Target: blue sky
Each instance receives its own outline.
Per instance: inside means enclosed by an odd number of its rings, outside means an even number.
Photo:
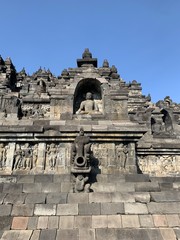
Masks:
[[[0,0],[1,31],[0,44],[0,53],[4,59],[10,56],[18,72],[24,67],[30,75],[40,67],[48,68],[58,77],[64,68],[72,67],[76,67],[76,59],[81,57],[85,48],[89,48],[94,57],[98,57],[98,66],[102,66],[103,59],[108,59],[110,65],[115,65],[122,78],[127,82],[131,81],[135,79],[142,84],[144,95],[150,94],[154,103],[168,95],[171,97],[174,102],[180,103],[180,24],[180,0],[75,0],[10,0],[6,1]]]

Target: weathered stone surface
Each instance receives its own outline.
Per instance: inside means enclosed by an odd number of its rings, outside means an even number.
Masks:
[[[154,214],[163,214],[161,213],[168,214],[173,214],[180,213],[180,202],[163,203],[157,203],[151,202],[147,204],[148,209],[149,213]]]
[[[38,217],[36,217],[32,216],[34,217],[29,217],[28,223],[28,227],[26,227],[30,230],[36,230],[37,228],[38,221]]]
[[[62,230],[57,230],[57,236],[56,240],[63,240],[61,239],[66,240],[71,240],[69,239],[74,240],[78,240],[79,236],[78,238],[79,233],[78,235],[78,230],[76,229],[60,229]]]
[[[139,228],[140,226],[139,219],[137,215],[122,215],[122,227],[125,228]]]
[[[108,219],[107,215],[98,215],[96,216],[92,216],[92,228],[107,228],[108,226]]]
[[[118,240],[117,236],[117,232],[116,229],[100,228],[101,229],[96,229],[96,233],[95,231],[96,236],[96,240],[106,240],[104,239]]]
[[[89,229],[87,228],[92,228],[92,217],[90,216],[75,216],[75,228],[80,228],[78,229],[84,228]]]
[[[4,199],[4,204],[21,204],[25,203],[25,199],[27,195],[24,193],[8,193]]]
[[[150,201],[150,194],[146,192],[142,193],[138,192],[135,192],[133,195],[135,199],[136,202],[145,203],[151,202]]]
[[[53,180],[53,175],[36,175],[35,174],[34,179],[35,184],[36,182],[39,183],[37,182],[42,183],[51,183]]]
[[[81,228],[83,229],[79,229],[79,240],[85,240],[83,239],[90,240],[95,240],[95,229]]]
[[[40,183],[24,183],[23,186],[23,192],[28,193],[38,193],[42,191],[42,184]]]
[[[105,214],[110,215],[119,214],[123,214],[124,212],[124,204],[122,203],[101,203],[101,214],[103,215]]]
[[[167,214],[166,216],[167,222],[169,227],[180,227],[180,219],[178,215],[179,214]]]
[[[21,205],[14,204],[12,210],[11,215],[14,216],[32,216],[33,214],[34,209],[34,205],[32,204],[19,204]]]
[[[27,196],[25,200],[25,203],[45,203],[46,198],[46,194],[42,193],[30,193],[32,194],[27,194]]]
[[[40,236],[39,240],[51,240],[49,239],[53,240],[56,240],[56,230],[51,230],[47,229],[49,230],[43,230],[40,232]]]
[[[35,204],[34,213],[34,215],[55,215],[56,213],[56,205],[54,204]]]
[[[18,183],[20,184],[16,183],[4,183],[3,188],[3,192],[6,193],[22,193],[22,184]]]
[[[76,217],[72,216],[60,216],[59,227],[61,229],[73,229],[75,225],[74,218]]]
[[[107,202],[111,202],[112,198],[111,197],[111,193],[96,192],[94,193],[89,193],[89,203]]]
[[[46,202],[49,203],[59,204],[63,204],[67,203],[67,193],[48,193],[46,198]]]
[[[146,204],[138,203],[124,203],[124,208],[125,214],[148,214],[148,210]]]
[[[138,182],[140,183],[135,183],[135,191],[138,192],[156,192],[160,191],[160,188],[158,183],[154,182]]]
[[[155,227],[167,227],[168,223],[167,225],[167,220],[165,215],[160,215],[154,214],[153,217],[153,219]]]
[[[0,204],[2,204],[6,195],[8,194],[4,193],[0,193]]]
[[[59,192],[60,194],[61,190],[61,184],[57,183],[43,183],[42,186],[42,192],[45,193],[52,193],[50,192],[54,193],[58,193]]]
[[[79,205],[78,203],[78,211],[79,215],[100,215],[101,211],[101,207],[100,203],[92,203],[88,204],[84,203],[80,203]]]
[[[32,235],[30,239],[31,240],[39,240],[40,234],[40,230],[34,230],[32,233]]]
[[[21,230],[26,230],[27,228],[29,218],[27,217],[14,217],[12,223],[11,229],[18,230],[18,229]]]
[[[9,204],[7,205],[0,205],[0,216],[10,216],[12,207],[13,206]]]
[[[108,228],[121,228],[122,227],[122,223],[121,216],[119,215],[109,215],[107,216],[108,220]]]
[[[70,203],[88,203],[89,201],[89,194],[87,193],[69,193],[68,195],[67,202]]]
[[[48,219],[48,229],[58,229],[59,227],[59,217],[57,216],[50,216]]]
[[[154,227],[154,223],[153,220],[152,215],[139,215],[139,219],[141,227],[146,228],[153,228]]]
[[[47,229],[48,227],[48,216],[40,216],[38,219],[37,229]]]
[[[12,220],[13,218],[9,216],[1,216],[0,219],[0,230],[7,230],[11,228]]]
[[[163,240],[167,240],[171,239],[172,240],[176,240],[177,239],[175,234],[173,230],[174,229],[170,229],[162,228],[161,227],[160,232],[163,238]]]
[[[78,204],[58,204],[57,207],[57,215],[78,215]]]
[[[126,193],[117,192],[113,192],[112,194],[111,192],[112,202],[135,202],[134,194]]]
[[[149,194],[151,195],[151,201],[158,202],[176,202],[180,201],[180,192],[172,191],[167,191],[163,192],[153,193]]]

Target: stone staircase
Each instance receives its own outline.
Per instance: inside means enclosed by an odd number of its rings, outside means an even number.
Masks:
[[[97,175],[91,187],[92,192],[88,193],[70,193],[71,187],[70,175],[18,175],[0,176],[0,240],[103,240],[107,239],[116,240],[175,240],[180,239],[180,177],[163,177],[159,178],[146,175],[130,174],[132,175]]]

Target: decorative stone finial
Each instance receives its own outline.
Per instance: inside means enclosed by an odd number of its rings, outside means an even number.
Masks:
[[[82,58],[84,59],[88,59],[92,58],[92,54],[87,47],[84,51],[83,55],[82,53]]]
[[[109,68],[109,63],[107,59],[105,59],[103,63],[103,68]]]

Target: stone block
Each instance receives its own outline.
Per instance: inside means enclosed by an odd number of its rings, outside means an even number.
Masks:
[[[63,204],[67,203],[67,193],[58,193],[60,194],[56,193],[48,193],[46,198],[46,202],[49,203],[59,204]]]
[[[128,193],[115,192],[111,193],[112,201],[113,202],[135,202],[135,198],[134,198],[133,194]]]
[[[107,216],[108,220],[108,228],[121,228],[122,226],[121,215],[109,215]]]
[[[27,194],[27,196],[25,200],[25,203],[45,203],[46,195],[47,194],[41,193],[30,193],[32,194]]]
[[[136,202],[145,203],[151,202],[150,201],[150,193],[146,192],[141,193],[139,192],[135,192],[133,195],[135,199]]]
[[[162,228],[161,227],[160,232],[163,238],[163,240],[176,240],[177,239],[175,234],[173,230],[174,229],[166,228]]]
[[[117,183],[116,186],[116,191],[121,192],[134,192],[135,190],[134,183],[126,182],[124,183]]]
[[[158,202],[176,202],[180,201],[180,192],[172,191],[166,191],[162,192],[157,192],[149,194],[151,195],[151,201]]]
[[[62,215],[60,216],[65,215],[78,215],[78,204],[58,204],[57,209],[57,215]]]
[[[139,219],[137,215],[122,215],[122,227],[125,228],[139,228],[140,226]]]
[[[80,203],[79,205],[78,203],[78,211],[79,215],[100,215],[101,209],[100,210],[101,206],[100,203],[92,203],[88,204],[84,203]]]
[[[108,226],[108,220],[107,215],[95,215],[97,216],[92,216],[92,228],[96,229],[99,228],[107,228]]]
[[[109,215],[120,214],[124,214],[124,204],[122,203],[101,203],[101,213],[102,215],[106,214]]]
[[[1,216],[0,219],[0,230],[7,230],[11,228],[12,220],[13,218],[9,216]]]
[[[177,239],[178,240],[180,240],[180,228],[174,228],[174,231],[176,235]]]
[[[47,215],[45,216],[49,215],[47,216],[51,215],[55,215],[56,213],[56,205],[54,204],[35,204],[34,213],[34,215],[40,215],[38,216],[43,215]]]
[[[31,240],[39,240],[40,234],[40,230],[34,230],[32,233],[32,235],[30,239]]]
[[[71,182],[62,182],[61,185],[61,192],[66,192],[66,193],[70,192],[70,191],[72,188]]]
[[[27,229],[29,217],[14,217],[12,223],[11,229],[18,230],[18,229],[21,230],[25,230]]]
[[[24,193],[10,193],[8,194],[7,194],[4,200],[4,203],[7,204],[24,204],[26,196],[28,195]]]
[[[13,176],[0,176],[0,183],[16,183],[17,181],[17,177],[15,176],[11,177]]]
[[[9,204],[7,205],[0,205],[0,216],[10,216],[12,207],[13,206]]]
[[[100,202],[98,203],[107,202],[111,202],[112,198],[111,197],[111,193],[100,192],[96,192],[94,193],[89,193],[89,202],[91,203],[95,203]]]
[[[153,228],[154,227],[154,223],[153,220],[152,215],[139,215],[140,226],[144,228]]]
[[[68,194],[67,203],[88,203],[89,201],[89,194],[87,193],[70,193]]]
[[[149,182],[150,181],[149,176],[150,175],[144,174],[127,174],[129,175],[125,175],[125,181],[128,182]]]
[[[135,191],[138,192],[156,192],[160,191],[160,188],[158,183],[156,182],[138,182],[140,183],[135,183]]]
[[[48,227],[48,216],[40,216],[38,219],[37,229],[47,229]]]
[[[155,227],[167,227],[168,226],[166,216],[164,215],[159,215],[157,214],[155,215],[156,214],[152,215]]]
[[[77,229],[62,229],[57,231],[57,235],[56,240],[63,240],[61,239],[66,240],[78,240],[79,238],[79,234]]]
[[[60,193],[61,191],[61,184],[57,183],[43,183],[42,186],[42,192],[45,193],[52,193],[50,192],[55,193]]]
[[[92,229],[83,228],[79,229],[79,240],[95,240],[95,229]]]
[[[59,217],[57,216],[50,216],[48,219],[48,229],[58,229],[59,225]]]
[[[70,174],[63,174],[59,175],[54,175],[53,178],[54,176],[53,181],[55,183],[70,182],[71,178],[70,180],[71,177]]]
[[[6,193],[22,193],[23,187],[22,188],[23,185],[19,183],[20,184],[16,183],[4,183],[3,188],[3,192]]]
[[[34,183],[34,175],[20,175],[18,176],[17,177],[17,183]]]
[[[180,219],[178,215],[179,214],[169,214],[167,215],[166,216],[166,217],[168,224],[169,227],[180,227]]]
[[[27,228],[30,230],[36,230],[37,228],[38,221],[38,217],[36,217],[32,216],[34,217],[29,217],[28,226]]]
[[[148,214],[148,210],[146,204],[140,203],[124,203],[125,214]]]
[[[76,217],[72,216],[60,216],[59,224],[59,228],[64,229],[73,229],[74,227],[74,218]]]
[[[173,183],[159,183],[159,184],[161,191],[171,191],[169,190],[173,189]]]
[[[53,181],[53,175],[47,174],[49,175],[35,175],[34,178],[34,182],[37,183],[52,183]]]
[[[5,184],[1,183],[0,184],[0,193],[4,192],[3,191],[3,185]]]
[[[91,228],[92,228],[92,217],[90,216],[75,216],[75,226],[73,227],[78,228],[80,229],[81,228],[88,228],[86,229]]]
[[[40,193],[42,190],[42,184],[40,183],[24,183],[23,186],[23,192],[28,193]]]
[[[1,205],[4,201],[4,197],[5,198],[7,194],[5,193],[0,193],[0,203]]]
[[[158,237],[161,236],[158,229],[156,232],[155,238],[153,238],[149,237],[149,233],[150,229],[117,229],[117,240],[161,240],[163,239]]]
[[[100,228],[101,229],[96,229],[95,232],[96,238],[94,239],[99,240],[107,240],[105,239],[109,240],[107,239],[114,240],[118,240],[117,235],[117,231],[116,229]]]
[[[180,214],[180,202],[173,202],[165,203],[161,203],[149,202],[151,203],[147,203],[147,205],[149,213],[154,214],[158,213],[161,214]]]
[[[40,233],[40,235],[39,240],[56,240],[56,230],[52,229],[47,229],[49,230],[42,230]]]
[[[34,208],[34,204],[24,204],[16,205],[17,204],[13,205],[12,211],[11,214],[13,216],[32,216],[33,214]]]
[[[22,240],[27,239],[25,240],[30,240],[30,238],[32,234],[32,230],[12,230],[10,231],[5,231],[2,236],[1,240]]]
[[[125,182],[125,176],[124,175],[114,174],[108,174],[107,177],[107,181],[113,183],[119,183],[117,184]]]

